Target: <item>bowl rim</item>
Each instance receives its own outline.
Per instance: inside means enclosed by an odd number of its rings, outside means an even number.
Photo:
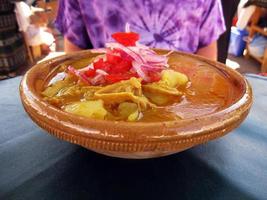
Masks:
[[[164,140],[168,140],[174,137],[172,136],[183,137],[193,136],[199,134],[205,134],[218,129],[222,129],[224,125],[237,121],[241,114],[246,111],[249,110],[252,104],[252,96],[253,98],[252,90],[246,78],[236,71],[221,63],[207,59],[201,56],[177,51],[173,51],[180,55],[190,57],[222,70],[231,76],[234,76],[241,80],[244,87],[244,92],[237,101],[228,107],[216,112],[192,118],[183,119],[176,121],[150,122],[137,122],[115,121],[92,119],[65,112],[53,106],[44,100],[40,98],[40,96],[28,86],[29,80],[39,66],[54,63],[58,63],[83,53],[83,55],[94,54],[99,54],[92,51],[94,50],[85,50],[71,53],[47,60],[43,62],[39,63],[34,66],[26,73],[21,81],[20,88],[21,99],[24,107],[29,106],[35,109],[39,108],[40,106],[57,115],[56,117],[51,120],[56,120],[57,116],[61,115],[67,118],[71,116],[72,120],[68,121],[71,123],[74,121],[79,122],[75,124],[65,124],[77,130],[80,128],[84,128],[83,130],[85,134],[91,134],[95,127],[93,125],[95,123],[99,124],[95,130],[99,131],[99,130],[99,126],[114,126],[119,130],[123,130],[119,127],[123,127],[124,132],[126,127],[130,129],[141,127],[146,130],[166,127],[162,132]],[[192,123],[197,123],[210,120],[214,122],[208,127],[197,130],[188,130],[180,134],[178,132],[184,125],[188,126]],[[99,132],[93,135],[103,138],[106,137],[110,139],[126,138],[122,133],[115,136],[107,134],[105,128],[100,131],[102,134],[98,135]],[[173,129],[174,133],[170,135],[164,135],[167,129]],[[149,138],[154,140],[163,138],[158,135],[154,137],[150,135]],[[160,49],[156,49],[165,52],[171,50]],[[86,127],[85,124],[90,124],[93,128]],[[103,136],[103,131],[106,133]],[[240,114],[234,115],[239,112]],[[243,112],[239,111],[243,109]],[[132,137],[127,139],[133,139]],[[38,106],[36,102],[38,102]]]

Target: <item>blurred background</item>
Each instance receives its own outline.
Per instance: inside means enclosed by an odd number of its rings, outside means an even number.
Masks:
[[[63,37],[53,24],[57,14],[58,4],[58,0],[34,0],[22,1],[0,0],[0,80],[22,75],[32,66],[47,59],[64,54],[64,44]],[[220,38],[218,42],[218,61],[225,63],[230,67],[242,73],[250,73],[266,75],[267,67],[267,1],[261,0],[247,0],[243,1],[235,0],[221,0],[227,30]]]

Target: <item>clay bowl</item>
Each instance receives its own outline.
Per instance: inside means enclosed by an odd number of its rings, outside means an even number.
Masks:
[[[62,56],[47,61],[36,65],[27,72],[22,81],[20,87],[21,100],[26,111],[34,122],[49,133],[60,139],[76,144],[80,145],[93,151],[110,156],[125,158],[137,158],[135,159],[158,157],[173,154],[220,137],[228,133],[239,125],[246,118],[252,103],[252,93],[251,88],[245,78],[237,72],[217,62],[211,61],[199,56],[178,52],[171,54],[172,62],[176,62],[180,65],[182,64],[189,68],[193,66],[201,65],[208,66],[220,71],[235,87],[235,91],[237,95],[233,98],[229,99],[229,105],[225,108],[207,115],[174,121],[150,122],[130,122],[98,120],[85,118],[67,113],[57,108],[52,106],[43,100],[40,94],[48,80],[56,73],[57,67],[63,63],[69,63],[79,60],[83,63],[84,59],[92,58],[98,55],[88,50]],[[160,50],[156,50],[160,53],[165,53],[168,51]]]

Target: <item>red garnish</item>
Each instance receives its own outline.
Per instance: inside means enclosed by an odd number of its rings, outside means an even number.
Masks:
[[[88,77],[94,77],[96,74],[96,70],[94,69],[89,69],[89,70],[85,72],[85,75]]]
[[[122,61],[122,57],[120,55],[116,55],[110,53],[106,54],[107,60],[107,62],[108,62],[112,64],[116,64]]]
[[[113,34],[112,33],[112,38],[118,42],[119,43],[125,46],[135,46],[135,44],[139,39],[140,38],[139,34],[138,34],[134,32],[118,32]]]
[[[149,83],[159,81],[161,78],[161,74],[162,70],[167,69],[168,65],[168,61],[167,57],[170,53],[163,55],[159,55],[154,51],[148,47],[144,45],[137,43],[139,39],[139,34],[133,32],[129,32],[129,28],[130,27],[126,28],[127,32],[120,32],[112,34],[112,36],[116,42],[112,43],[107,43],[105,51],[101,50],[96,51],[96,53],[104,53],[106,54],[101,56],[91,64],[84,68],[79,70],[69,67],[69,72],[73,74],[80,79],[90,85],[104,85],[118,82],[123,80],[127,80],[133,77],[141,78],[144,83]]]
[[[100,59],[93,64],[95,70],[96,68],[96,70],[99,69],[103,70],[107,72],[108,72],[112,66],[113,65],[108,62],[103,60],[103,58]]]
[[[119,49],[116,49],[116,48],[112,50],[113,54],[119,55],[120,56],[122,60],[126,60],[132,62],[133,60],[133,58],[129,55],[123,51]]]
[[[101,59],[100,59],[97,61],[96,61],[93,63],[94,69],[101,69],[104,62],[102,57]]]
[[[122,59],[122,61],[118,63],[113,65],[110,71],[110,73],[127,73],[132,67],[132,66],[131,62],[127,61],[123,61]]]
[[[148,73],[149,79],[150,77],[150,82],[156,82],[160,80],[161,78],[161,77],[160,73],[153,72],[149,72],[151,73]]]
[[[88,80],[86,75],[82,72],[76,69],[71,66],[67,66],[69,67],[67,68],[69,73],[71,73],[71,74],[76,76],[77,77],[83,82],[87,84],[90,84],[89,80]]]
[[[124,80],[127,80],[133,77],[137,77],[139,76],[135,73],[129,73],[127,74],[114,74],[106,75],[105,78],[107,82],[111,84],[114,83]]]

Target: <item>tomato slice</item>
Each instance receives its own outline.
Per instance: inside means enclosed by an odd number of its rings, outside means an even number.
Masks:
[[[93,64],[95,70],[99,69],[103,70],[107,72],[109,72],[111,67],[112,67],[112,64],[109,63],[105,61],[101,58],[102,59],[100,59],[96,62]]]
[[[118,42],[119,43],[125,46],[135,46],[135,44],[139,39],[140,38],[139,34],[138,34],[134,32],[118,32],[113,34],[112,33],[112,38]]]
[[[122,75],[114,74],[109,74],[111,75],[106,75],[105,78],[108,83],[114,83],[118,82],[122,80],[125,80],[124,77],[120,76]]]
[[[97,61],[93,63],[94,69],[101,69],[104,63],[103,59],[102,58]]]
[[[96,70],[94,69],[90,69],[86,71],[85,74],[87,77],[94,77],[96,73]]]
[[[108,84],[109,82],[110,84],[118,82],[123,80],[127,80],[133,77],[137,77],[139,76],[135,73],[133,74],[132,72],[131,74],[129,73],[127,74],[114,74],[106,75],[105,78]]]
[[[107,55],[106,53],[107,61],[108,62],[112,64],[116,64],[122,61],[122,58],[119,56],[109,53]]]
[[[132,67],[132,63],[131,61],[123,60],[119,63],[115,64],[114,64],[110,70],[111,73],[127,73]]]
[[[150,79],[149,83],[150,82],[156,82],[160,80],[161,78],[160,73],[155,72],[151,72],[149,73],[148,74],[148,75]]]

